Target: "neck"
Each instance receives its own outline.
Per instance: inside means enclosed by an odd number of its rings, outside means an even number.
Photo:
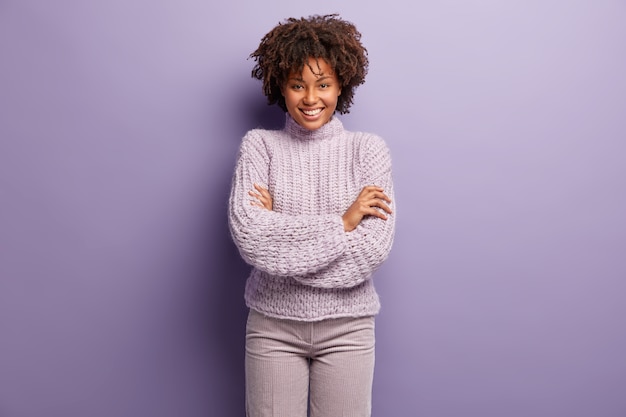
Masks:
[[[314,130],[307,129],[300,125],[286,112],[286,118],[285,129],[291,136],[299,139],[310,140],[328,139],[339,135],[343,130],[343,126],[341,122],[337,117],[333,116],[331,118],[328,122],[319,128]]]

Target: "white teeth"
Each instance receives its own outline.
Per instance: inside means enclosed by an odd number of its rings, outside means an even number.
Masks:
[[[313,116],[318,114],[323,110],[320,108],[313,110],[302,110],[304,114],[308,115],[309,116]]]

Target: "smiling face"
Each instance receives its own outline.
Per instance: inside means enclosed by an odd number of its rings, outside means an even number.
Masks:
[[[337,106],[337,101],[341,91],[339,80],[330,65],[323,59],[309,58],[308,65],[304,65],[301,75],[292,71],[282,89],[287,110],[293,119],[301,126],[310,130],[318,129],[330,120]]]

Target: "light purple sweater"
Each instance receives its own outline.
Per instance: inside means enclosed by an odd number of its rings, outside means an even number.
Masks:
[[[346,131],[337,116],[315,131],[303,129],[287,113],[285,127],[281,130],[251,130],[243,138],[237,159],[229,202],[229,225],[233,239],[243,259],[253,267],[246,284],[245,297],[247,306],[269,316],[309,321],[340,317],[358,317],[378,314],[380,307],[379,298],[372,281],[372,274],[388,256],[393,243],[395,213],[384,220],[371,216],[365,217],[354,231],[344,232],[342,216],[365,185],[378,185],[393,200],[391,160],[387,146],[381,138],[372,134]],[[250,204],[253,198],[248,193],[255,183],[268,188],[273,200],[273,211]]]

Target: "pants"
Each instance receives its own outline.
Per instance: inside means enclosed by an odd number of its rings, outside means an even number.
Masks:
[[[268,317],[251,309],[248,318],[246,333],[246,354],[245,361],[246,383],[246,416],[251,417],[306,417],[308,408],[311,417],[371,417],[371,397],[375,356],[374,317],[330,319],[316,322],[304,322]]]

